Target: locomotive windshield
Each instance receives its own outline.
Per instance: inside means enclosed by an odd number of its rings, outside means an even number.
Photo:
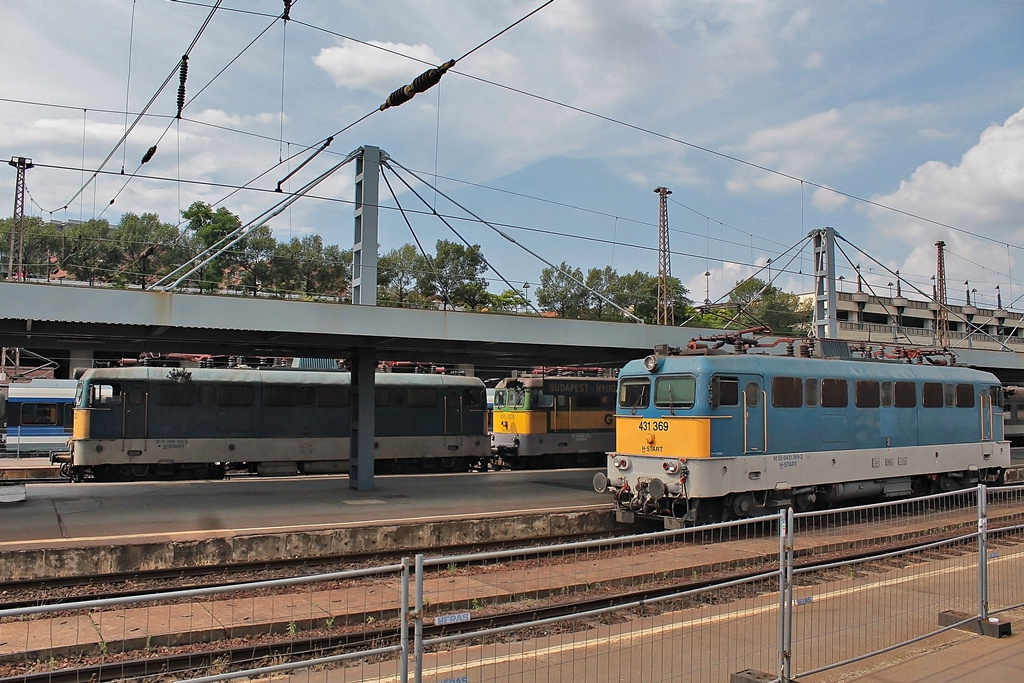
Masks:
[[[649,403],[650,385],[650,380],[643,378],[628,378],[621,381],[619,387],[619,407],[629,409],[632,411],[642,408],[646,408]]]
[[[693,407],[696,388],[696,381],[693,376],[663,377],[655,379],[655,407],[664,409],[689,408]]]

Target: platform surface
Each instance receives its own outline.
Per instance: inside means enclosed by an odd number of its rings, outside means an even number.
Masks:
[[[3,506],[0,528],[0,551],[42,541],[104,539],[193,532],[199,537],[215,531],[280,531],[355,525],[475,518],[551,510],[611,509],[611,496],[594,492],[591,482],[597,469],[543,471],[377,476],[372,492],[350,489],[348,476],[327,476],[209,481],[125,483],[27,483],[25,501]]]

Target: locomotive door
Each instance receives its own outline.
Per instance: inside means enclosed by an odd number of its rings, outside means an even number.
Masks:
[[[740,376],[740,384],[743,388],[744,442],[743,453],[763,453],[767,451],[766,418],[766,403],[762,387],[762,378],[758,376]]]
[[[125,393],[123,407],[124,412],[123,429],[123,435],[125,439],[136,439],[147,438],[147,423],[148,393],[143,385],[129,385],[124,386]]]
[[[444,400],[445,406],[444,410],[445,430],[445,435],[458,435],[462,433],[463,429],[463,416],[462,393],[460,389],[452,388],[447,388],[444,393]]]

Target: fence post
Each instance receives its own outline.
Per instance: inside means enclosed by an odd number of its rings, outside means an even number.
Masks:
[[[792,624],[792,562],[793,540],[793,525],[794,521],[792,508],[779,511],[779,626],[778,671],[779,679],[785,682],[790,680],[791,668]]]
[[[409,596],[410,562],[408,557],[402,557],[401,583],[400,590],[401,594],[400,625],[401,660],[400,665],[400,683],[408,683],[408,669],[410,653],[409,648]]]
[[[987,487],[983,484],[979,484],[977,493],[978,499],[978,579],[979,618],[983,621],[988,620],[988,553],[987,546]]]
[[[414,643],[414,677],[415,683],[422,683],[423,659],[423,582],[424,560],[423,554],[416,554],[415,559],[415,593],[414,612],[415,616]]]

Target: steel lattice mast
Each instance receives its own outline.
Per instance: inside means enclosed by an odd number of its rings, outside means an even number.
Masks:
[[[940,240],[935,243],[937,250],[937,264],[935,294],[935,300],[938,307],[936,313],[936,344],[941,347],[949,346],[949,326],[947,301],[945,267],[944,262],[944,252],[945,242]]]
[[[672,193],[665,187],[658,187],[653,191],[659,195],[660,210],[659,215],[659,256],[657,302],[657,324],[662,325],[674,324],[674,307],[670,299],[669,282],[671,275],[668,224],[667,195]]]
[[[12,157],[8,164],[17,169],[14,208],[11,227],[8,266],[8,280],[13,280],[16,273],[20,273],[23,269],[23,240],[24,218],[25,178],[26,170],[33,167],[32,160],[24,157]],[[17,253],[17,261],[14,260]]]

